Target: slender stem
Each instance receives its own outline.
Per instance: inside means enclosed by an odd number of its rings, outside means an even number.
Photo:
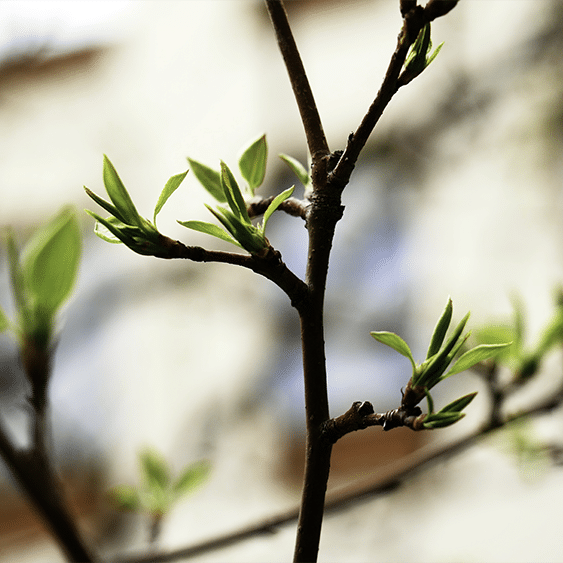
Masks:
[[[95,561],[84,544],[72,518],[63,505],[61,488],[56,477],[52,472],[43,453],[33,449],[28,452],[17,451],[12,445],[2,425],[0,423],[0,452],[7,466],[14,478],[25,492],[57,540],[68,561],[86,563]]]
[[[277,42],[285,64],[298,106],[305,132],[309,149],[313,162],[329,153],[329,149],[315,101],[304,67],[302,60],[294,39],[283,3],[279,0],[266,0],[266,5],[276,34]]]
[[[343,187],[347,184],[356,162],[360,154],[383,112],[393,97],[401,86],[399,79],[409,48],[415,40],[423,24],[423,12],[421,6],[405,15],[402,29],[398,37],[396,48],[392,56],[382,84],[374,100],[357,129],[349,138],[347,145],[339,161],[331,175],[331,181],[337,183]]]

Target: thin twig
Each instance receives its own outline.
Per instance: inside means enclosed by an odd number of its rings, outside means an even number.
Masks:
[[[325,506],[325,513],[349,509],[356,504],[386,494],[400,486],[413,477],[425,471],[430,467],[463,452],[480,440],[510,423],[523,418],[540,416],[548,414],[563,404],[563,386],[558,391],[533,407],[506,418],[500,427],[489,424],[466,436],[444,446],[430,446],[422,448],[405,459],[393,464],[394,470],[390,470],[390,465],[383,468],[386,476],[339,489],[330,493]],[[225,547],[265,533],[273,533],[280,527],[294,522],[298,515],[298,508],[294,508],[238,530],[191,546],[166,553],[147,555],[132,555],[112,559],[113,563],[157,563],[174,561]]]
[[[329,149],[315,101],[304,67],[302,60],[294,39],[283,3],[279,0],[266,0],[266,4],[275,32],[279,48],[283,58],[290,80],[298,106],[306,136],[310,154],[314,163],[319,159],[329,154]]]

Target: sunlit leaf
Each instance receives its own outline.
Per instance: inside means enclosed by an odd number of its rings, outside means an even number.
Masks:
[[[159,197],[154,211],[153,221],[155,225],[157,216],[169,198],[180,185],[186,176],[188,172],[189,171],[173,176],[168,180]]]
[[[188,158],[190,168],[195,176],[202,185],[218,202],[223,203],[227,201],[221,182],[221,173],[195,160]]]
[[[280,154],[279,157],[281,159],[286,163],[295,174],[298,178],[301,183],[307,188],[311,185],[311,181],[309,173],[303,165],[296,159],[290,156],[284,154]]]
[[[175,482],[173,486],[173,491],[178,497],[187,493],[193,490],[204,482],[208,478],[211,468],[209,461],[199,461],[188,466],[181,474]]]
[[[413,370],[416,369],[416,364],[409,346],[401,337],[394,333],[385,331],[380,331],[378,332],[374,331],[370,332],[371,336],[378,341],[392,348],[396,351],[410,360],[413,367]]]
[[[198,221],[178,221],[179,224],[187,228],[207,234],[236,245],[240,247],[240,245],[233,237],[220,227],[214,224],[206,222]]]
[[[507,343],[495,344],[482,344],[464,353],[457,361],[449,371],[443,378],[444,379],[450,376],[464,371],[472,367],[480,362],[484,361],[493,357],[506,347],[511,345],[511,342]]]
[[[151,449],[145,449],[139,456],[143,478],[147,486],[148,490],[157,489],[164,489],[170,484],[170,473],[168,465],[165,459],[157,452]]]
[[[264,231],[268,220],[273,213],[279,206],[282,202],[286,200],[293,194],[294,190],[294,185],[278,195],[270,204],[266,210],[264,214],[262,225],[262,231]]]
[[[248,184],[251,195],[254,195],[254,191],[263,183],[265,176],[268,152],[268,148],[266,138],[266,134],[262,136],[250,144],[244,151],[239,160],[239,168],[242,176]]]
[[[51,314],[67,299],[75,283],[81,254],[81,238],[79,226],[74,211],[69,208],[65,208],[58,214],[44,227],[36,231],[26,247],[22,261],[24,278],[37,307],[46,313]]]
[[[247,210],[247,206],[237,182],[227,164],[221,161],[221,183],[230,208],[234,214],[245,222],[250,224],[250,219]]]
[[[124,223],[125,219],[121,214],[117,208],[111,203],[102,198],[93,192],[84,185],[84,189],[89,197],[95,201],[99,205],[113,216],[119,220]]]
[[[477,392],[473,392],[462,397],[450,403],[443,408],[440,412],[442,413],[451,412],[449,413],[457,412],[461,412],[464,408],[470,404],[477,394]]]
[[[441,415],[435,412],[431,417],[427,417],[423,422],[423,426],[428,429],[444,428],[452,425],[462,419],[465,415],[465,413],[453,413],[445,415]]]
[[[451,298],[449,298],[446,306],[434,330],[426,357],[429,358],[438,352],[443,342],[451,321],[453,309],[453,306]]]
[[[106,155],[104,155],[103,175],[103,179],[106,190],[112,202],[119,212],[120,218],[125,224],[137,226],[141,227],[141,219],[131,198],[113,165]]]

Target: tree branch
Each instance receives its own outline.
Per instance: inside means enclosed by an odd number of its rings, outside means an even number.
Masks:
[[[45,452],[32,447],[29,451],[19,451],[14,448],[3,426],[0,421],[0,452],[11,474],[23,490],[50,530],[69,562],[95,562],[94,558],[82,540],[73,519],[64,506],[62,488],[57,478],[53,473],[47,460]]]
[[[276,36],[279,48],[283,58],[290,80],[300,113],[313,163],[330,152],[311,88],[287,18],[287,14],[281,0],[266,0],[266,4]]]
[[[478,430],[456,441],[441,447],[431,446],[422,449],[412,454],[406,459],[395,463],[395,470],[390,474],[387,466],[385,472],[388,476],[373,479],[364,484],[347,486],[331,493],[325,505],[325,513],[348,509],[358,502],[363,502],[368,498],[376,498],[397,488],[412,478],[436,464],[461,453],[486,436],[491,434],[512,422],[523,418],[541,416],[552,412],[563,404],[563,385],[556,392],[534,406],[505,418],[501,426],[494,426],[490,422]],[[263,520],[256,524],[247,526],[236,531],[180,549],[166,553],[136,555],[114,558],[113,563],[159,563],[173,561],[222,548],[264,533],[275,533],[279,527],[291,523],[297,519],[299,510],[295,508]],[[358,411],[368,413],[370,409],[369,402],[357,403]]]

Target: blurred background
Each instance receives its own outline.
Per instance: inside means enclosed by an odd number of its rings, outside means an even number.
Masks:
[[[187,169],[187,155],[216,168],[221,158],[234,169],[242,147],[267,132],[271,155],[263,195],[275,194],[297,181],[276,155],[283,152],[306,162],[306,145],[297,109],[263,3],[256,1],[2,1],[0,9],[0,226],[12,225],[21,243],[65,203],[76,207],[84,232],[84,254],[76,293],[64,312],[51,390],[55,460],[86,539],[108,557],[147,548],[146,520],[113,510],[105,491],[119,483],[138,484],[138,452],[147,445],[158,448],[176,471],[196,459],[209,458],[214,468],[207,484],[175,508],[163,526],[160,547],[171,550],[240,527],[294,506],[300,494],[304,439],[298,319],[284,294],[266,280],[234,266],[169,262],[136,255],[124,247],[106,244],[93,235],[93,221],[81,209],[96,209],[82,189],[83,184],[102,195],[102,153],[108,154],[142,214],[149,217],[166,179]],[[511,314],[511,295],[518,293],[526,304],[531,342],[551,315],[554,288],[563,282],[563,97],[563,5],[556,0],[463,0],[449,15],[432,25],[434,44],[446,43],[430,69],[396,95],[362,156],[344,194],[345,214],[337,228],[327,291],[327,355],[332,416],[340,415],[356,400],[371,400],[378,412],[396,407],[411,371],[409,361],[386,350],[368,335],[372,329],[401,333],[421,360],[436,320],[451,294],[456,319],[472,310],[471,326],[506,320]],[[326,518],[320,553],[322,561],[561,561],[559,505],[563,500],[563,473],[547,464],[522,469],[504,450],[502,435],[430,470],[392,494],[359,504]],[[299,0],[286,4],[332,150],[342,149],[377,92],[402,24],[397,0]],[[371,429],[345,437],[335,447],[330,488],[380,476],[390,464],[435,440],[444,441],[477,428],[487,405],[482,393],[456,428],[433,434]],[[0,562],[58,562],[62,556],[2,465],[0,469]],[[175,220],[209,219],[206,194],[190,173],[159,216],[159,230],[190,245],[221,248],[220,241],[182,228]],[[26,390],[13,341],[3,334],[0,340],[0,416],[23,445],[27,430]],[[292,558],[294,525],[200,557],[196,561],[287,561]],[[270,221],[268,237],[297,275],[305,273],[306,233],[301,220],[277,213]],[[439,402],[482,387],[478,378],[468,374],[452,379]],[[534,428],[544,439],[561,440],[562,418],[555,414]],[[0,304],[12,310],[4,247],[0,256]],[[561,378],[560,357],[554,357],[538,385],[538,394]]]

